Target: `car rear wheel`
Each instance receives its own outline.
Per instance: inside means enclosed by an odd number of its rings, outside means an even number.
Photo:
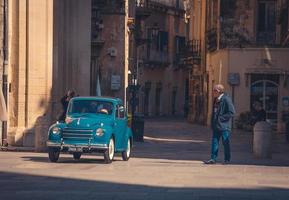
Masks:
[[[110,139],[109,143],[108,148],[104,153],[104,159],[105,163],[111,163],[113,161],[115,150],[115,146],[113,138],[110,138]]]
[[[79,160],[81,156],[81,153],[79,152],[75,152],[73,153],[73,157],[75,160]]]
[[[127,144],[127,149],[126,150],[122,152],[122,158],[124,161],[128,161],[130,157],[131,153],[131,141],[129,138]]]
[[[59,149],[55,148],[49,148],[48,152],[49,158],[50,161],[53,162],[57,162],[59,158],[60,153]]]

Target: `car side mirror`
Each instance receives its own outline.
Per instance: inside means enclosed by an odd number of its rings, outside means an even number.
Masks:
[[[125,110],[124,106],[120,106],[119,109],[119,117],[121,118],[125,118]]]
[[[124,112],[125,108],[124,110],[124,106],[120,106],[119,109],[120,112]]]

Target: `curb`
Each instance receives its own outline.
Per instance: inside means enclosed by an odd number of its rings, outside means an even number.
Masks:
[[[10,146],[4,147],[6,146],[1,146],[1,151],[6,151],[21,152],[35,152],[35,148],[33,147],[20,147]]]

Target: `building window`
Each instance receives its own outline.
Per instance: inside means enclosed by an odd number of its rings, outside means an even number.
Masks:
[[[157,50],[163,52],[167,52],[168,48],[168,32],[164,31],[159,31],[157,41]]]
[[[288,23],[289,5],[289,1],[283,5],[280,12],[279,22],[281,26],[281,40],[284,46],[287,43],[288,46],[288,38],[289,30]]]
[[[182,53],[185,47],[185,37],[180,36],[176,36],[175,39],[175,53],[178,54]]]
[[[152,65],[160,67],[161,66],[167,66],[169,62],[168,53],[168,41],[169,37],[168,32],[164,31],[159,31],[155,34],[154,35],[153,30],[149,29],[148,28],[147,37],[149,42],[147,44],[147,53],[146,51],[147,57],[147,61]]]
[[[263,1],[258,1],[258,16],[257,21],[257,42],[263,44],[273,44],[275,43],[276,31],[276,1],[269,1],[261,0]]]
[[[180,1],[178,0],[176,0],[176,9],[179,9],[180,7]]]
[[[185,56],[185,52],[186,54],[185,50],[186,44],[185,37],[179,36],[175,36],[175,46],[174,50],[175,52],[175,56],[174,60],[175,64],[178,64],[180,62],[181,58],[184,58]]]

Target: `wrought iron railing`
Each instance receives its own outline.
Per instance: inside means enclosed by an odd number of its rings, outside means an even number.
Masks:
[[[135,0],[136,6],[137,7],[146,7],[148,5],[148,1],[150,0]]]
[[[199,40],[195,40],[195,39],[193,40],[189,40],[184,47],[184,48],[181,49],[179,53],[176,54],[174,61],[175,65],[182,66],[186,66],[190,65],[191,66],[194,64],[200,64],[201,58],[201,41]]]

